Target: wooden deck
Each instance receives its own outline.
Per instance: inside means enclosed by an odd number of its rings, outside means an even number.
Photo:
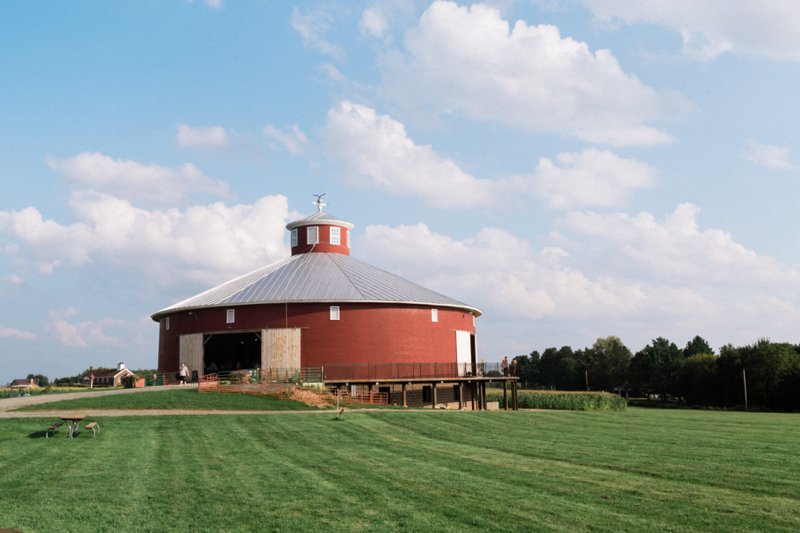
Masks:
[[[440,376],[433,378],[370,378],[324,379],[324,386],[330,390],[345,389],[356,386],[366,387],[369,394],[375,389],[379,390],[383,387],[399,386],[401,390],[402,403],[405,407],[409,406],[409,387],[429,386],[431,397],[430,401],[432,409],[438,407],[437,390],[446,387],[458,387],[457,400],[459,404],[458,409],[464,409],[469,407],[473,410],[487,410],[486,387],[487,383],[502,383],[503,391],[503,401],[500,408],[518,410],[517,393],[517,385],[519,378],[514,376]],[[469,399],[465,400],[465,392],[469,392]]]

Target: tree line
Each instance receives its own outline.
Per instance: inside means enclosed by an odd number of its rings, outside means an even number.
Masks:
[[[514,357],[515,371],[523,387],[568,390],[597,390],[616,391],[621,394],[677,400],[686,404],[729,408],[747,405],[770,410],[791,411],[800,409],[800,346],[761,339],[751,345],[743,346],[724,345],[717,354],[702,337],[696,336],[683,348],[662,337],[656,338],[634,355],[616,335],[597,339],[591,347],[575,350],[568,346],[549,348]]]

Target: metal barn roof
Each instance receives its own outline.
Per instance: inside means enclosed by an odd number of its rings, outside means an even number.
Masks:
[[[315,224],[326,224],[337,225],[352,229],[354,225],[335,216],[321,211],[320,211],[301,219],[296,220],[287,224],[286,227],[289,230],[303,226]]]
[[[175,311],[201,308],[252,304],[334,302],[417,304],[444,307],[457,308],[480,315],[479,309],[435,292],[395,275],[367,264],[344,254],[330,253],[303,253],[251,272],[168,307],[152,315],[154,320]]]

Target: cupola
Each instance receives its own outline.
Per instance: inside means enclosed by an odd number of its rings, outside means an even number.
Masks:
[[[350,251],[350,232],[354,225],[349,222],[340,219],[323,211],[326,204],[322,201],[323,194],[317,196],[316,202],[317,212],[307,217],[288,223],[285,228],[291,232],[291,252],[292,256],[300,254],[317,252],[334,253],[349,255]]]

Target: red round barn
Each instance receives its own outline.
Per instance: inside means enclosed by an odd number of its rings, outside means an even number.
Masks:
[[[325,367],[326,375],[348,365],[387,365],[399,363],[475,363],[475,318],[481,314],[480,310],[350,257],[350,233],[354,225],[323,212],[321,202],[317,213],[286,225],[291,234],[292,257],[241,276],[155,313],[151,318],[160,324],[158,368],[164,372],[176,370],[183,361],[200,376],[209,372],[242,368],[274,368]]]

